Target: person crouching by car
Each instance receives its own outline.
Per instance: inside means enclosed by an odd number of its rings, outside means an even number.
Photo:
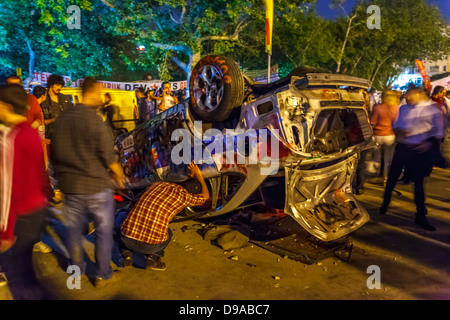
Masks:
[[[27,103],[27,92],[19,84],[8,84],[0,88],[0,142],[0,151],[1,156],[0,167],[0,251],[1,256],[0,269],[5,269],[14,299],[40,299],[44,297],[33,269],[32,256],[33,246],[40,241],[40,236],[49,212],[48,207],[48,199],[51,193],[50,181],[45,169],[44,155],[39,134],[27,121],[25,114]],[[10,257],[5,256],[10,253]]]
[[[132,264],[133,252],[138,252],[147,256],[147,267],[156,270],[164,270],[167,266],[160,260],[164,255],[164,250],[171,240],[172,234],[169,224],[177,214],[187,207],[203,205],[209,197],[209,193],[201,172],[194,162],[189,165],[190,176],[195,178],[200,182],[202,189],[201,194],[191,194],[184,187],[174,183],[168,182],[157,182],[148,187],[138,199],[135,204],[130,205],[131,209],[121,227],[121,237],[119,241],[119,247],[124,266],[128,266]]]

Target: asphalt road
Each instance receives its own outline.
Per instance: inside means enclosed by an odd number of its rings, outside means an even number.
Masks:
[[[66,272],[67,262],[63,251],[56,244],[54,253],[34,253],[35,268],[42,283],[54,299],[71,300],[170,300],[174,301],[195,300],[217,300],[221,301],[240,300],[391,300],[450,299],[450,187],[450,170],[435,169],[426,183],[427,203],[430,223],[439,229],[433,232],[425,231],[414,225],[414,210],[412,185],[398,185],[389,213],[382,217],[378,213],[383,187],[375,178],[368,179],[365,185],[365,192],[357,197],[369,212],[371,220],[354,234],[351,240],[353,247],[348,263],[332,254],[317,258],[309,264],[272,252],[250,241],[244,248],[224,250],[213,241],[204,240],[202,234],[207,223],[203,221],[190,221],[170,224],[175,233],[173,240],[166,250],[164,260],[168,268],[163,271],[146,270],[138,267],[119,267],[117,251],[113,255],[112,267],[121,273],[121,280],[103,288],[96,288],[89,282],[80,289],[69,289],[67,285],[69,276]],[[86,237],[85,247],[89,277],[94,270],[93,235]],[[304,244],[301,237],[296,239],[288,236],[277,241],[296,241],[301,248]],[[268,217],[260,217],[259,222]]]

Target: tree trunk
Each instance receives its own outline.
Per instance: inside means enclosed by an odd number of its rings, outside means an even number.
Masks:
[[[379,63],[370,80],[373,83],[381,67],[390,57],[389,55],[388,57],[387,57]]]
[[[25,81],[25,86],[28,87],[29,87],[29,83],[34,79],[35,59],[35,53],[32,48],[30,40],[26,39],[26,43],[28,48],[29,55],[28,72],[29,73],[28,77]]]
[[[340,72],[342,60],[345,50],[349,35],[350,32],[353,19],[356,18],[356,14],[349,19],[349,21],[345,38],[342,46],[341,49],[337,63],[337,66],[336,73],[338,73]]]
[[[352,67],[350,74],[354,74],[354,71],[361,60],[364,54],[362,54],[356,61]]]

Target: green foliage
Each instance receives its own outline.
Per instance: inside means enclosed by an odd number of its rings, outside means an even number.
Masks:
[[[381,89],[399,74],[404,67],[414,65],[415,59],[426,59],[435,60],[440,58],[447,53],[450,46],[449,38],[444,35],[449,33],[449,27],[437,8],[427,4],[425,0],[400,0],[396,1],[386,0],[371,0],[369,1],[361,1],[353,10],[352,14],[356,15],[343,61],[343,66],[347,73],[372,80],[375,88]],[[367,7],[373,4],[379,6],[381,11],[381,29],[369,29],[366,24],[368,16]],[[341,29],[340,33],[334,33],[334,38],[342,40],[342,31],[346,24],[346,19],[340,19],[336,23],[342,26],[332,30],[335,32]]]
[[[105,79],[124,81],[136,80],[145,73],[164,80],[177,80],[186,79],[186,74],[201,55],[212,54],[224,54],[236,60],[244,70],[260,70],[267,67],[267,55],[265,51],[265,16],[263,0],[2,0],[0,4],[0,74],[13,73],[16,67],[21,67],[26,75],[32,70],[52,72],[69,75],[73,78],[95,75]],[[278,64],[282,77],[301,64],[335,71],[339,63],[341,72],[373,80],[376,87],[380,87],[397,75],[402,67],[414,64],[415,59],[437,59],[449,49],[448,26],[436,8],[427,4],[425,0],[360,0],[353,10],[333,21],[323,19],[316,14],[314,1],[296,0],[275,0],[272,65]],[[369,15],[366,11],[371,3],[381,7],[381,29],[368,29],[366,22]],[[71,17],[66,8],[74,4],[81,8],[81,29],[69,29],[66,24]],[[334,9],[341,13],[343,0],[335,0]],[[139,45],[145,46],[145,52],[136,50]]]

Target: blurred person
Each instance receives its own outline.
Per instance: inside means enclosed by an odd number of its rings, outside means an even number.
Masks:
[[[37,85],[39,86],[34,87],[32,94],[37,98],[39,105],[43,103],[47,98],[47,89],[42,86]]]
[[[38,86],[34,87],[32,93],[33,96],[36,97],[42,116],[43,121],[43,117],[42,110],[40,104],[47,99],[47,89],[42,86]],[[45,168],[48,169],[48,164],[47,143],[45,137],[45,127],[42,121],[42,125],[39,129],[39,134],[41,138],[41,142],[43,150],[45,163]],[[53,251],[53,249],[42,241],[40,241],[35,245],[33,250],[45,253],[49,253]]]
[[[117,107],[113,104],[112,103],[112,99],[110,94],[105,92],[104,97],[104,101],[103,105],[99,107],[99,112],[101,113],[102,119],[106,125],[111,138],[112,139],[114,145],[116,137],[120,134],[124,132],[123,131],[115,127],[114,123],[113,122],[114,111]]]
[[[178,101],[182,101],[186,99],[186,90],[185,88],[183,89],[178,90],[178,96],[177,94]]]
[[[148,107],[149,111],[149,116],[148,118],[150,119],[156,115],[157,113],[157,106],[156,108],[157,103],[157,99],[153,90],[148,90],[146,94]]]
[[[6,264],[7,275],[10,279],[10,288],[13,292],[15,299],[39,299],[43,297],[42,292],[39,288],[37,279],[33,269],[32,254],[34,245],[39,242],[49,211],[47,207],[51,188],[48,176],[45,169],[41,140],[37,131],[31,127],[25,115],[27,107],[27,93],[20,84],[10,84],[0,87],[0,121],[3,125],[0,131],[0,145],[2,157],[0,164],[1,182],[0,195],[0,253],[4,253],[2,257],[2,265]],[[10,254],[9,259],[4,256]]]
[[[144,95],[145,98],[142,98],[139,111],[139,123],[143,123],[147,121],[156,115],[156,102],[157,98],[155,96],[153,91],[152,90],[148,90]]]
[[[417,88],[415,84],[411,82],[408,85],[407,89],[402,95],[400,99],[400,106],[404,105],[408,103],[407,98],[408,92]]]
[[[105,93],[104,96],[104,102],[102,107],[101,108],[102,114],[105,118],[105,123],[109,126],[113,128],[114,128],[113,121],[114,110],[114,106],[112,103],[112,99],[110,94],[109,93]]]
[[[436,86],[433,90],[431,97],[432,100],[440,105],[444,106],[445,102],[444,97],[445,99],[446,93],[447,93],[445,88],[442,86]]]
[[[447,94],[447,90],[442,86],[436,86],[433,90],[432,94],[431,95],[431,99],[435,102],[440,106],[442,107],[444,113],[445,119],[445,124],[447,128],[449,124],[450,107],[448,103],[449,102],[447,98],[446,99]]]
[[[370,98],[368,93],[367,90],[362,90],[364,106],[365,109],[368,114],[369,115],[370,115],[373,109],[372,108]]]
[[[45,138],[45,130],[43,113],[39,103],[43,102],[37,98],[35,94],[31,94],[27,93],[27,106],[25,115],[29,124],[30,124],[32,128],[36,129],[41,139],[41,143],[43,150],[44,154],[45,168],[47,169],[48,165],[48,161]],[[53,251],[51,247],[50,247],[41,241],[34,246],[34,251],[39,251],[44,253],[48,253]],[[17,76],[10,76],[7,80],[7,84],[17,84],[23,86],[21,78]]]
[[[140,124],[145,122],[148,117],[149,113],[148,105],[147,101],[147,97],[143,88],[139,87],[136,91],[137,102],[138,106],[139,117],[138,122]]]
[[[159,106],[158,104],[159,111],[164,111],[177,104],[179,100],[175,97],[174,97],[171,90],[171,86],[169,82],[163,82],[161,86],[162,92],[161,96],[159,98]]]
[[[360,152],[358,161],[356,169],[355,175],[352,182],[352,190],[354,194],[362,194],[364,191],[364,185],[366,177],[366,170],[367,160],[370,154],[371,154],[371,150],[364,150]],[[370,107],[370,103],[371,105],[369,94],[368,96],[367,90],[361,90],[363,98],[364,108],[369,117],[371,112]]]
[[[96,109],[103,104],[100,84],[94,79],[89,77],[84,80],[82,87],[82,103],[77,104],[75,108],[71,108],[61,114],[55,124],[53,139],[51,145],[51,159],[58,184],[64,195],[64,207],[63,211],[64,219],[68,232],[68,244],[72,263],[80,268],[82,281],[86,280],[86,263],[83,258],[83,251],[82,240],[88,212],[93,216],[96,237],[95,252],[96,267],[95,286],[102,287],[117,280],[117,275],[110,266],[113,243],[113,212],[114,208],[113,191],[114,186],[110,173],[111,171],[117,188],[124,189],[124,177],[122,169],[117,160],[110,137],[106,126],[98,115]]]
[[[383,103],[374,106],[370,121],[373,129],[374,137],[379,147],[373,151],[373,156],[372,160],[375,167],[374,169],[377,173],[381,166],[382,154],[384,165],[381,171],[385,182],[386,182],[388,173],[394,150],[395,144],[395,134],[393,128],[393,124],[397,119],[399,108],[399,101],[397,93],[393,91],[385,91],[383,95]]]
[[[39,133],[41,137],[42,142],[44,151],[44,155],[46,167],[47,170],[48,166],[48,159],[46,143],[45,138],[45,130],[44,119],[42,110],[40,106],[47,98],[47,91],[44,87],[40,86],[36,86],[33,90],[33,96],[36,97],[42,116],[42,124],[40,130],[39,128]]]
[[[27,106],[25,115],[27,119],[29,124],[41,134],[45,133],[44,132],[44,119],[42,110],[40,106],[40,103],[36,97],[32,94],[27,94]],[[10,76],[7,80],[7,84],[17,84],[23,86],[21,78],[17,76]]]
[[[53,176],[51,163],[50,148],[51,140],[54,130],[54,123],[61,113],[74,106],[69,96],[67,96],[61,93],[61,89],[65,84],[64,78],[60,75],[52,74],[47,78],[47,98],[41,103],[41,107],[44,116],[45,134],[45,140],[47,147],[47,155],[49,162],[47,166],[51,179],[53,179]],[[54,192],[55,196],[51,201],[55,204],[60,204],[62,201],[62,195],[55,182],[51,180],[55,190]]]
[[[65,84],[64,77],[57,75],[53,74],[48,77],[47,83],[47,90],[48,92],[46,100],[41,103],[41,107],[43,112],[44,117],[45,133],[45,137],[51,141],[51,136],[53,132],[54,123],[58,117],[63,111],[68,109],[73,106],[73,105],[69,97],[61,93],[61,89]]]
[[[411,179],[414,184],[414,200],[416,207],[416,213],[415,224],[430,232],[436,230],[435,226],[430,225],[426,217],[428,213],[425,204],[424,180],[431,172],[433,167],[436,163],[436,152],[440,152],[438,141],[442,139],[444,135],[443,118],[443,113],[441,108],[435,106],[434,102],[430,100],[423,89],[417,88],[408,91],[407,97],[408,103],[400,107],[398,118],[394,125],[394,130],[396,134],[397,143],[389,172],[383,197],[383,202],[379,212],[384,215],[388,210],[394,188],[401,173],[403,168],[409,173]]]
[[[138,196],[134,203],[130,204],[130,211],[125,219],[123,223],[118,223],[121,227],[121,237],[119,241],[119,247],[124,266],[128,266],[132,264],[133,256],[133,252],[138,252],[146,255],[147,259],[147,266],[155,270],[164,270],[166,266],[161,260],[164,255],[164,250],[170,242],[172,236],[172,232],[169,225],[175,215],[176,215],[187,207],[203,205],[209,197],[209,192],[201,172],[195,163],[191,163],[188,167],[190,176],[196,178],[201,185],[202,189],[201,194],[196,194],[190,193],[187,189],[180,185],[169,182],[157,182],[148,187],[141,196]],[[118,216],[119,221],[122,218]]]
[[[139,87],[135,92],[136,93],[136,97],[139,99],[145,98],[145,92],[143,87]]]

